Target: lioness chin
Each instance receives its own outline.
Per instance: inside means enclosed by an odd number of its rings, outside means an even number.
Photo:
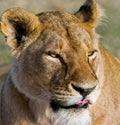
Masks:
[[[14,54],[15,58],[14,62],[11,67],[7,78],[1,88],[0,97],[0,125],[120,125],[120,85],[120,61],[114,57],[102,47],[99,42],[99,36],[94,32],[101,15],[100,9],[94,0],[87,0],[75,14],[69,14],[65,12],[56,11],[54,12],[45,12],[35,15],[21,8],[14,8],[7,11],[1,16],[1,30],[5,37],[6,37],[8,46],[12,49],[12,54]]]

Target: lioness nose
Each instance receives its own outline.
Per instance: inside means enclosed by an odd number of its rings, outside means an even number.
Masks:
[[[72,87],[77,91],[84,97],[85,97],[90,94],[93,90],[93,88],[94,90],[96,86],[93,86],[95,87],[85,89],[81,87],[76,86],[72,84]]]

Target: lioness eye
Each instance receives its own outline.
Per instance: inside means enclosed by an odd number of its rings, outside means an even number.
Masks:
[[[58,58],[59,57],[59,53],[58,55],[57,53],[53,51],[52,53],[52,51],[48,51],[47,54],[50,56],[54,58]]]
[[[94,59],[95,54],[96,56],[97,50],[93,50],[93,51],[88,52],[88,57],[93,57]]]

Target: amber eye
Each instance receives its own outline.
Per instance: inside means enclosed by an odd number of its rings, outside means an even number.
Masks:
[[[88,52],[88,56],[89,58],[92,57],[94,58],[96,56],[97,50],[93,50],[93,51]]]
[[[53,51],[48,51],[47,54],[53,58],[58,58],[59,56],[60,55]]]

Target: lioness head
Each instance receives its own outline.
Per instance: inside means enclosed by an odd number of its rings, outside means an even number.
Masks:
[[[71,115],[76,117],[81,116],[80,120],[85,116],[88,120],[82,120],[83,123],[86,123],[90,121],[88,109],[88,105],[95,103],[100,93],[100,89],[102,82],[103,74],[100,73],[100,67],[102,71],[101,57],[100,52],[98,48],[98,37],[95,32],[95,29],[97,25],[100,15],[98,7],[94,0],[87,0],[83,6],[74,14],[70,14],[63,12],[48,12],[42,13],[35,15],[23,9],[19,8],[10,9],[3,14],[1,21],[1,27],[3,34],[7,37],[7,42],[16,58],[12,67],[10,71],[13,83],[19,92],[23,94],[31,100],[37,100],[39,103],[42,110],[49,107],[51,112],[56,115],[54,117],[55,121],[61,125],[63,125],[62,121],[67,120]],[[70,122],[72,124],[74,120]],[[82,122],[77,120],[76,122]],[[63,113],[65,115],[60,115]]]

